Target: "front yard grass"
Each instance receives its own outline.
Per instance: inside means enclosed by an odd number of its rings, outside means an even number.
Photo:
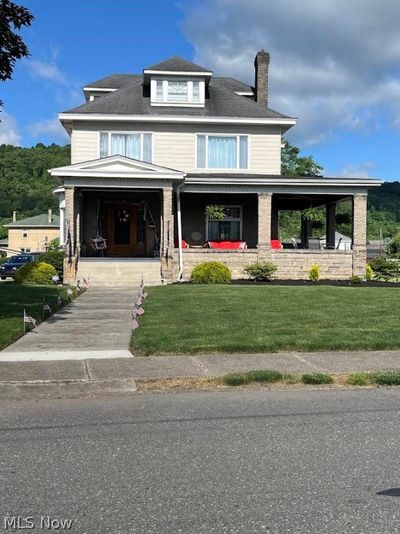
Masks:
[[[64,302],[67,300],[66,288],[60,288],[53,286],[34,286],[18,285],[11,282],[0,282],[0,350],[7,346],[23,335],[24,330],[23,321],[23,310],[25,309],[27,314],[35,318],[38,324],[42,320],[43,308],[43,298],[51,306],[54,312],[57,296],[59,291]]]
[[[200,286],[187,284],[147,288],[149,295],[144,305],[146,313],[138,319],[141,326],[132,335],[131,349],[137,355],[234,352],[265,352],[288,351],[371,350],[400,349],[400,289],[391,287],[278,286]]]

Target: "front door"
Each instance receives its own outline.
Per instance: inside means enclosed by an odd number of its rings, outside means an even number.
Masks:
[[[107,232],[108,256],[128,257],[144,256],[146,251],[146,232],[144,216],[144,207],[136,205],[113,205],[108,207],[107,212]]]

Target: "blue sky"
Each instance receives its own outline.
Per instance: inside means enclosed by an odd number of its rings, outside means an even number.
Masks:
[[[23,35],[30,49],[31,57],[18,63],[12,80],[1,84],[0,97],[4,102],[0,132],[0,142],[30,146],[40,142],[68,142],[55,114],[84,102],[81,86],[111,73],[140,72],[144,67],[173,55],[180,55],[211,68],[215,73],[233,76],[250,83],[253,79],[253,57],[262,47],[271,52],[270,81],[270,106],[280,111],[298,117],[300,122],[287,137],[324,166],[326,175],[375,176],[387,180],[399,179],[397,168],[400,133],[400,38],[396,22],[400,19],[400,5],[397,0],[385,0],[384,4],[371,0],[332,0],[279,0],[179,0],[149,0],[145,2],[138,0],[18,0],[34,13],[35,20],[31,28],[24,30]]]

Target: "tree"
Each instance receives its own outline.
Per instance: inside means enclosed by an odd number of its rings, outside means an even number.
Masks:
[[[16,60],[29,56],[29,52],[28,48],[20,36],[16,32],[20,30],[23,26],[30,26],[34,18],[27,8],[16,4],[9,0],[0,0],[0,81],[11,80]],[[0,107],[3,105],[0,99]]]
[[[282,175],[289,176],[321,176],[321,171],[324,169],[310,156],[300,156],[300,149],[290,143],[286,140],[284,140],[284,146],[282,150]]]

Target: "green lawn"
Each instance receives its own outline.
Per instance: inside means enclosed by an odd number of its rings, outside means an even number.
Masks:
[[[302,351],[363,350],[400,349],[400,288],[305,286],[215,286],[174,285],[172,286],[148,288],[149,295],[144,305],[146,313],[138,319],[141,325],[132,335],[132,350],[136,354],[243,352],[257,352],[295,350]]]
[[[61,296],[65,303],[67,297],[65,288],[59,288],[52,286],[26,286],[14,284],[13,282],[0,282],[0,350],[7,346],[23,335],[24,328],[23,323],[23,309],[25,308],[28,315],[34,316],[38,323],[42,321],[43,298],[54,309],[58,292],[61,292]]]

